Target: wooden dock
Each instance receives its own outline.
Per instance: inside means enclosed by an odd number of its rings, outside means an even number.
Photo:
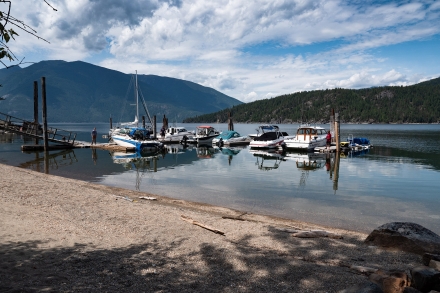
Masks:
[[[314,152],[325,153],[332,153],[336,152],[336,145],[331,145],[330,148],[326,147],[327,146],[321,147],[316,147],[314,150]]]
[[[87,148],[107,150],[111,151],[128,152],[135,152],[135,148],[133,147],[123,147],[113,143],[102,143],[91,145],[91,143],[83,142],[77,142],[72,145],[51,145],[49,146],[49,150],[71,149],[80,148]],[[21,148],[22,151],[44,151],[44,146],[42,145],[22,145]]]

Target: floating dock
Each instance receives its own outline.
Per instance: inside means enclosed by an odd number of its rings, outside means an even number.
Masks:
[[[133,147],[123,147],[113,143],[101,143],[92,145],[91,143],[83,142],[77,142],[72,145],[50,145],[48,146],[49,150],[71,149],[80,148],[87,148],[100,149],[112,151],[131,152],[135,152],[135,148]],[[22,151],[44,151],[44,146],[42,145],[22,145],[21,148]]]

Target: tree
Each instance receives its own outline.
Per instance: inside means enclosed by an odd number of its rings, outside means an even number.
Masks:
[[[0,0],[0,4],[4,4],[7,5],[7,9],[4,11],[0,10],[0,60],[1,64],[7,68],[11,66],[7,66],[2,60],[3,58],[7,58],[11,61],[16,61],[19,63],[12,65],[15,66],[23,63],[24,58],[18,62],[18,58],[14,54],[7,45],[11,40],[15,40],[15,36],[19,36],[17,32],[13,29],[18,29],[34,36],[37,38],[49,43],[48,41],[41,37],[37,35],[37,31],[22,21],[14,17],[10,14],[12,3],[11,1],[4,0]],[[57,10],[53,7],[45,0],[43,1],[56,12]]]

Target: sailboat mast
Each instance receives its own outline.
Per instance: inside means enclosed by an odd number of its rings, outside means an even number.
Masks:
[[[139,96],[138,86],[137,73],[137,69],[136,72],[135,86],[136,94],[136,115],[135,119],[136,123],[139,121],[139,108],[138,104],[139,100],[138,94]]]

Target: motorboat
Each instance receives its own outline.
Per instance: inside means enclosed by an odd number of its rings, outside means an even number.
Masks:
[[[268,149],[273,149],[283,147],[284,138],[283,133],[282,133],[278,131],[269,131],[271,132],[266,132],[252,139],[249,145],[251,148]]]
[[[323,127],[317,126],[313,126],[305,124],[298,127],[296,135],[290,136],[285,137],[284,142],[287,149],[294,149],[308,151],[312,151],[317,147],[321,147],[326,145],[326,139],[327,131]]]
[[[225,145],[246,143],[249,141],[247,136],[241,136],[238,132],[234,131],[223,131],[223,132],[212,140],[212,144],[215,145],[221,146]]]
[[[119,133],[112,136],[113,141],[118,145],[124,147],[134,147],[136,151],[151,152],[158,151],[163,148],[163,144],[156,140],[150,138],[150,134],[148,130],[144,128],[138,127],[133,127],[127,128],[120,129]]]
[[[354,138],[352,134],[348,134],[347,141],[343,142],[340,143],[341,147],[341,150],[345,152],[354,151],[358,151],[367,150],[371,148],[372,147],[370,142],[369,139],[361,137],[355,137]]]
[[[266,124],[262,124],[264,125],[261,125],[256,129],[257,133],[255,134],[249,134],[248,136],[252,139],[261,135],[267,132],[279,132],[279,127],[276,125]]]
[[[188,131],[186,128],[182,127],[170,127],[165,130],[165,135],[163,139],[163,141],[173,141],[180,142],[185,136],[189,139],[193,139],[191,138],[196,134],[192,131]]]
[[[204,125],[202,126],[198,126],[196,129],[196,133],[193,138],[195,143],[199,145],[212,145],[212,140],[220,134],[221,133],[211,126]]]

